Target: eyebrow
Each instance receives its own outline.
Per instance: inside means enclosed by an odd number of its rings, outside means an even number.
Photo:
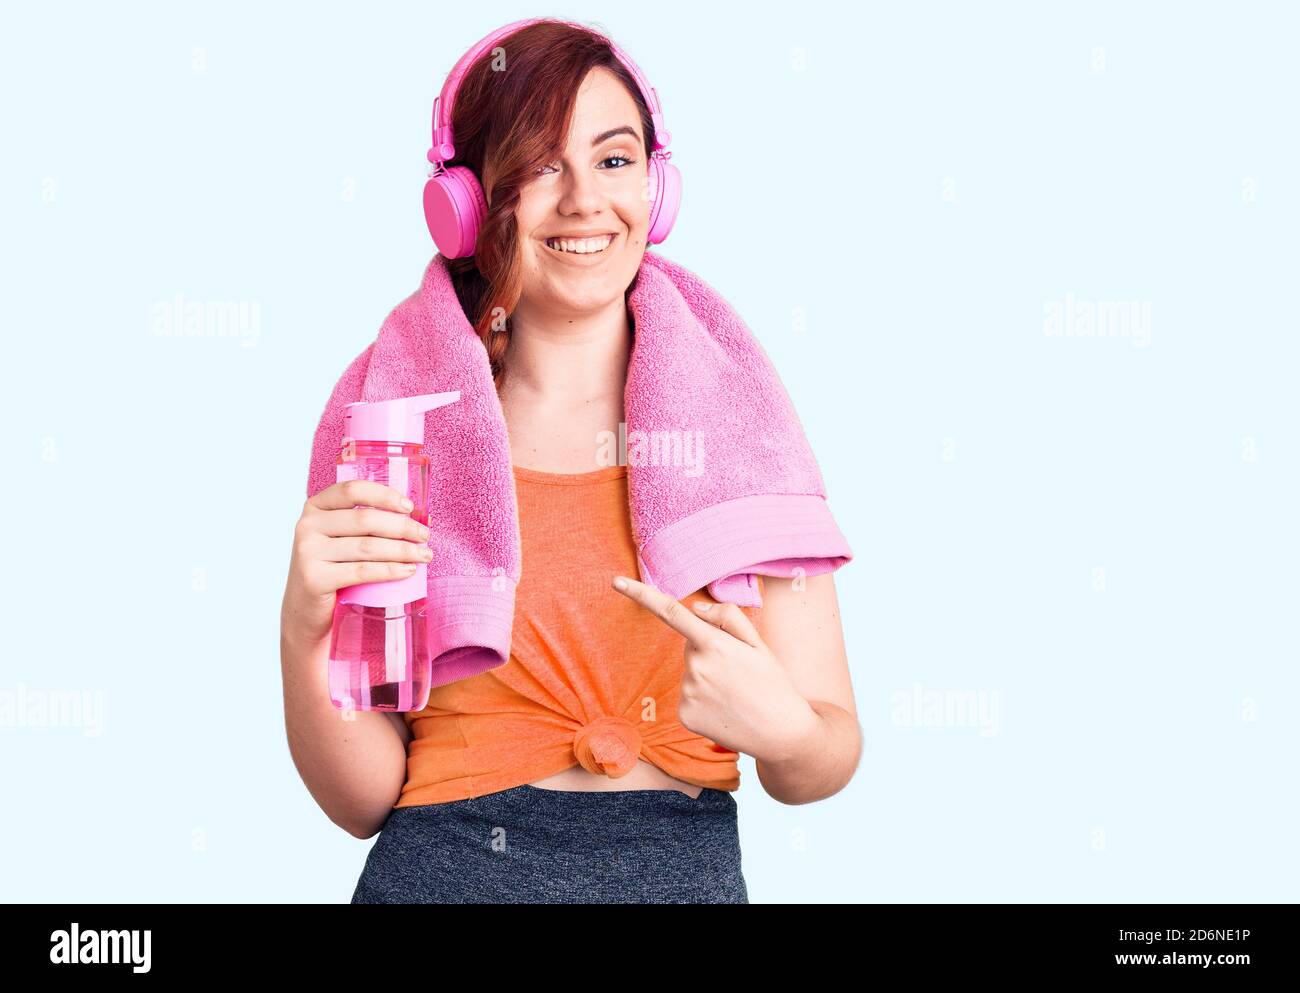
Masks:
[[[601,133],[593,138],[592,145],[594,147],[614,136],[622,134],[629,134],[635,138],[638,137],[636,132],[632,127],[624,125]]]

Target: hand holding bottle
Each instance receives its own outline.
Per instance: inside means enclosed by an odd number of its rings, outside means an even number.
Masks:
[[[371,480],[355,479],[331,484],[307,500],[297,522],[285,598],[284,623],[293,625],[296,636],[310,642],[329,637],[338,589],[354,585],[408,578],[421,562],[430,561],[428,527],[411,517],[406,495],[392,487]]]

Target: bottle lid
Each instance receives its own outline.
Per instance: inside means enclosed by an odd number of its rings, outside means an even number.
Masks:
[[[359,401],[344,405],[343,437],[361,441],[372,441],[386,443],[424,443],[425,412],[460,400],[459,390],[373,402]]]

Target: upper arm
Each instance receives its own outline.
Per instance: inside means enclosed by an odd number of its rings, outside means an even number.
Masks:
[[[785,667],[802,696],[809,701],[820,700],[837,705],[857,719],[857,711],[850,677],[833,572],[795,579],[764,576],[762,608],[753,614],[753,622],[763,640]]]

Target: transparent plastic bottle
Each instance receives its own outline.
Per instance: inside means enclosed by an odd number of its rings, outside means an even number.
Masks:
[[[430,688],[431,661],[426,628],[427,565],[421,561],[410,577],[345,587],[338,591],[330,639],[328,682],[331,701],[341,709],[399,712],[420,710],[426,707]],[[371,403],[357,402],[345,407],[344,439],[336,464],[337,480],[358,479],[375,481],[404,493],[414,504],[409,516],[428,526],[428,458],[423,454],[424,412],[459,400],[459,391]]]

